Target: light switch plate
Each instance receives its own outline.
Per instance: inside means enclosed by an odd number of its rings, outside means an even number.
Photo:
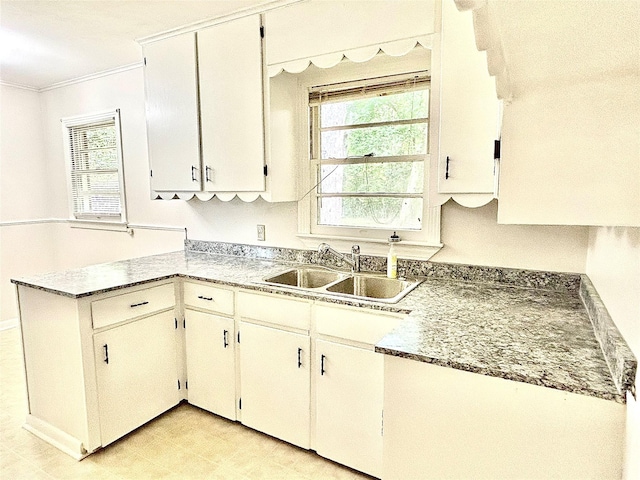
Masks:
[[[260,241],[265,241],[265,225],[257,225],[257,240]]]

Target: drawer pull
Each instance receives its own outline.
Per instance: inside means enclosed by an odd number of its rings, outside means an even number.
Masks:
[[[229,344],[228,341],[228,332],[227,330],[223,330],[223,347],[226,348],[227,348]]]
[[[302,350],[301,348],[298,348],[298,368],[301,368],[302,366],[302,362],[301,358]]]
[[[321,375],[324,375],[325,373],[324,365],[326,356],[325,355],[321,355]]]
[[[106,364],[110,364],[109,363],[108,346],[109,345],[105,344],[103,345],[104,353],[104,361]]]
[[[208,301],[212,301],[214,299],[211,297],[206,297],[201,295],[200,294],[197,298]]]
[[[146,301],[130,305],[130,308],[133,308],[141,306],[146,305],[150,302],[147,301]]]

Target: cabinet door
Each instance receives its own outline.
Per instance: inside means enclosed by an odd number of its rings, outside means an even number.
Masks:
[[[442,9],[440,112],[440,135],[438,177],[438,192],[443,193],[492,193],[494,188],[493,167],[494,140],[498,138],[499,103],[495,90],[495,80],[488,74],[485,54],[476,49],[471,12],[458,12],[453,2],[443,2]],[[447,156],[449,161],[447,174]]]
[[[204,190],[211,192],[263,191],[265,186],[264,171],[264,118],[262,41],[260,31],[261,22],[258,14],[203,29],[197,33],[201,112],[202,118],[202,153],[204,173]]]
[[[337,462],[379,478],[382,472],[382,448],[383,356],[372,351],[319,340],[315,343],[318,370],[316,374],[316,449],[318,454]]]
[[[176,334],[173,311],[168,311],[139,320],[94,335],[94,344],[102,447],[105,446],[152,419],[177,404],[179,400],[176,347]]]
[[[185,313],[185,330],[188,394],[188,401],[192,404],[232,420],[236,420],[235,395],[235,360],[234,323],[233,319],[194,311],[187,309]]]
[[[195,38],[195,33],[188,33],[144,45],[145,67],[147,131],[151,174],[151,189],[157,191],[197,191],[201,190],[200,179],[200,165]]]
[[[283,331],[267,327],[241,322],[240,332],[241,384],[241,422],[250,427],[304,448],[310,447],[310,340],[308,336]]]

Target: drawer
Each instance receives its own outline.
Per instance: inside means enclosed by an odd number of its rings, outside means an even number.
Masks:
[[[310,326],[311,306],[309,302],[280,296],[275,296],[245,292],[241,291],[238,295],[238,307],[239,315],[243,318],[256,320],[282,326],[305,330],[309,330]]]
[[[234,314],[234,291],[218,287],[213,285],[191,282],[184,282],[184,303],[189,306],[204,309],[213,312],[231,316]]]
[[[338,307],[316,304],[315,311],[316,333],[374,345],[399,324],[403,316],[376,311],[354,308]]]
[[[91,304],[92,317],[94,330],[100,328],[140,316],[175,307],[175,301],[174,284],[170,283],[150,288],[141,289],[136,291],[116,296],[94,301]]]

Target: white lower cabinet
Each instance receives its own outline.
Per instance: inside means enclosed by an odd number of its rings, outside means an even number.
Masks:
[[[240,326],[241,413],[242,424],[306,449],[310,448],[310,336],[241,321]]]
[[[316,340],[316,363],[315,383],[316,389],[316,429],[315,444],[317,453],[325,457],[376,477],[382,477],[382,418],[383,396],[383,373],[384,369],[383,356],[373,351],[321,340]]]
[[[97,381],[101,444],[107,445],[174,406],[180,401],[179,387],[177,379],[176,333],[173,310],[157,314],[95,334],[93,338]]]
[[[233,319],[206,313],[185,309],[185,336],[187,387],[188,402],[194,405],[232,420],[236,419],[235,331]]]
[[[384,480],[427,479],[607,479],[622,478],[622,461],[625,421],[625,405],[585,395],[483,375],[398,357],[386,355],[384,359],[384,437],[383,476]]]

